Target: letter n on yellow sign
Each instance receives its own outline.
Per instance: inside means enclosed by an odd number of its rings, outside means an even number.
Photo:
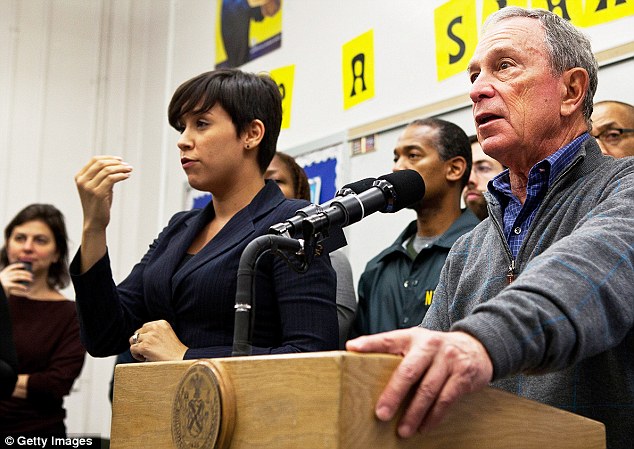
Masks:
[[[437,79],[440,81],[466,70],[468,63],[474,52],[478,37],[475,2],[471,0],[452,0],[436,8],[434,14],[436,45]]]
[[[584,26],[583,7],[582,0],[531,0],[531,6],[532,8],[548,10],[571,22],[573,25],[581,27]]]
[[[282,98],[282,110],[283,114],[282,118],[281,129],[285,129],[290,128],[293,89],[294,81],[294,73],[295,65],[291,65],[283,67],[270,71],[271,78],[278,84]]]
[[[344,109],[347,109],[369,99],[374,97],[374,60],[373,37],[373,29],[354,39],[343,45],[342,58],[343,90],[343,97]]]

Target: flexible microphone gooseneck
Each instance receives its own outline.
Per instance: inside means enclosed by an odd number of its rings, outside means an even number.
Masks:
[[[307,269],[314,255],[313,250],[317,251],[314,241],[326,234],[331,227],[344,227],[357,222],[366,216],[378,211],[389,213],[395,212],[422,199],[425,191],[424,181],[418,172],[411,170],[405,170],[382,176],[377,179],[369,178],[348,185],[341,189],[335,198],[322,205],[310,205],[298,211],[294,217],[271,227],[268,235],[260,236],[249,243],[241,255],[238,271],[235,310],[234,335],[232,356],[252,355],[252,332],[253,328],[255,275],[257,262],[263,254],[270,251],[283,255],[282,251],[290,251],[302,258],[302,270]],[[302,231],[304,238],[302,241],[288,237]]]
[[[295,253],[301,250],[302,246],[301,241],[285,237],[274,235],[263,235],[250,242],[242,253],[237,274],[237,282],[235,303],[234,330],[232,356],[242,356],[251,355],[252,351],[251,347],[253,326],[253,318],[255,310],[254,296],[256,265],[262,255],[269,251],[287,250]]]

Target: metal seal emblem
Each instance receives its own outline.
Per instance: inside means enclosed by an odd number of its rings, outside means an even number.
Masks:
[[[221,384],[212,365],[206,362],[202,361],[194,364],[186,372],[180,382],[175,395],[172,408],[172,438],[175,445],[178,449],[188,449],[217,448],[221,431],[222,413],[223,413]]]

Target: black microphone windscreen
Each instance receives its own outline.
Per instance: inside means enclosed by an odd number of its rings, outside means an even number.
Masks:
[[[348,184],[344,185],[340,190],[341,191],[348,189],[352,191],[353,193],[358,194],[367,190],[371,188],[376,180],[376,178],[367,178]]]
[[[394,196],[393,201],[394,212],[399,210],[421,200],[424,196],[425,192],[425,184],[421,175],[415,170],[408,169],[402,170],[378,177],[377,180],[384,180],[390,183],[393,187]]]

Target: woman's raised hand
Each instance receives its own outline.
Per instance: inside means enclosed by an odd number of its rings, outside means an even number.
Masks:
[[[74,178],[77,186],[82,206],[84,218],[81,249],[81,273],[85,272],[106,254],[106,229],[110,220],[110,211],[113,199],[113,185],[130,177],[133,168],[117,156],[102,155],[93,157],[80,171]]]
[[[84,215],[84,230],[89,229],[97,230],[106,228],[110,219],[110,210],[113,198],[113,187],[116,183],[127,179],[132,171],[132,167],[117,156],[102,155],[93,157],[80,171],[75,177]]]

